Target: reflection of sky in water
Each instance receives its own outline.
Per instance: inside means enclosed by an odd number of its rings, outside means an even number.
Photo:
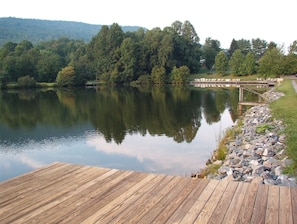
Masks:
[[[0,141],[0,181],[28,172],[32,170],[56,161],[63,162],[128,170],[169,174],[187,176],[203,167],[215,148],[221,131],[233,124],[227,109],[221,116],[221,121],[210,125],[207,124],[204,119],[201,122],[201,126],[194,140],[190,143],[177,143],[171,138],[164,136],[152,136],[148,134],[144,136],[139,134],[127,135],[121,145],[112,142],[107,144],[103,136],[93,130],[87,131],[79,136],[75,135],[67,137],[55,138],[53,137],[48,139],[35,141],[35,139],[25,140],[20,144],[12,144],[8,145]]]

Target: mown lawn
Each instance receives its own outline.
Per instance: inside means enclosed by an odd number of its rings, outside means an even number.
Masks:
[[[285,131],[286,136],[287,154],[294,162],[292,166],[288,167],[286,171],[293,174],[297,175],[297,94],[294,89],[292,85],[292,80],[286,78],[281,86],[277,87],[277,91],[284,92],[285,96],[280,98],[280,99],[275,101],[270,104],[270,108],[272,109],[272,113],[274,117],[278,119],[283,121],[286,126]]]

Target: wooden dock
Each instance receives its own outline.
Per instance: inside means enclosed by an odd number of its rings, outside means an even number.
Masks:
[[[193,179],[189,177],[183,177],[127,171],[60,163],[55,163],[40,169],[0,183],[0,223],[88,223],[187,223],[229,223],[278,223],[282,224],[289,223],[297,223],[297,188],[251,184],[239,182],[233,182],[202,179]]]

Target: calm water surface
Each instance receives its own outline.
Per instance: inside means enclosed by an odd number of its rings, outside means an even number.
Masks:
[[[185,87],[181,88],[156,88],[149,90],[129,88],[62,90],[10,91],[0,93],[0,182],[56,161],[110,168],[185,176],[197,171],[204,166],[206,161],[216,147],[218,139],[225,129],[233,125],[237,118],[238,89],[221,89],[213,90]]]

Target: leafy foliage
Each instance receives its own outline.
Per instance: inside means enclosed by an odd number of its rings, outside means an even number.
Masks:
[[[215,60],[215,68],[218,74],[224,75],[228,67],[228,61],[227,57],[224,52],[225,51],[221,51],[216,55]]]
[[[244,57],[245,57],[243,53],[242,53],[240,49],[236,49],[238,50],[235,50],[230,59],[229,64],[229,65],[231,69],[231,73],[238,76],[241,75],[241,67],[244,62]]]
[[[178,68],[174,66],[171,73],[171,77],[172,83],[179,84],[183,84],[186,80],[186,78],[190,75],[190,71],[188,67],[186,66],[182,66],[179,68]]]
[[[280,49],[276,48],[272,48],[272,49],[267,50],[265,54],[263,56],[259,61],[259,66],[258,71],[261,76],[265,78],[270,77],[276,77],[280,76],[283,72],[283,65],[282,67],[283,59],[283,55]]]
[[[56,81],[59,86],[68,87],[74,86],[75,84],[75,72],[73,67],[72,66],[68,66],[64,68],[58,73]]]
[[[29,87],[34,87],[36,86],[36,82],[32,76],[31,78],[28,74],[27,76],[19,77],[17,81],[19,86],[24,88]]]

